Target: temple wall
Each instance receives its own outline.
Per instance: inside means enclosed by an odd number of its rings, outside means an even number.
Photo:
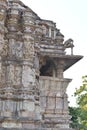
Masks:
[[[81,59],[81,57],[73,56],[73,51],[70,56],[67,56],[65,50],[69,48],[73,49],[72,39],[69,39],[64,45],[64,35],[60,31],[60,30],[56,28],[56,24],[53,21],[41,19],[39,16],[28,7],[24,5],[21,1],[17,0],[0,0],[0,130],[72,130],[69,128],[70,118],[68,110],[68,98],[66,93],[66,89],[68,85],[71,80],[69,79],[64,79],[63,72],[76,62]]]

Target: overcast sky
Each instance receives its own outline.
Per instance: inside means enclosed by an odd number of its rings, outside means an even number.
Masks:
[[[74,49],[74,54],[77,55],[83,55],[84,57],[84,58],[74,65],[64,73],[65,78],[71,78],[73,79],[71,83],[69,85],[67,91],[69,97],[70,103],[70,105],[75,105],[75,101],[73,97],[72,96],[75,90],[75,88],[78,88],[81,84],[81,78],[83,75],[87,75],[87,39],[87,0],[20,0],[28,6],[43,19],[47,19],[56,22],[57,28],[61,30],[61,31],[64,35],[65,36],[65,40],[69,39],[67,38],[72,38],[74,41],[75,48]]]

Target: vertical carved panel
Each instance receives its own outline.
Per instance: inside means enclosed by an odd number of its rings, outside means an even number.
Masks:
[[[23,56],[23,42],[17,42],[15,45],[15,54],[17,58],[22,58]]]
[[[32,43],[29,41],[28,41],[24,43],[24,53],[23,54],[25,59],[28,59],[34,55],[34,47],[33,43]]]
[[[29,87],[29,85],[34,85],[35,81],[35,73],[34,75],[35,71],[28,66],[23,66],[22,77],[22,83],[24,87]]]
[[[17,65],[17,66],[14,67],[14,85],[20,85],[21,84],[22,72],[22,67]]]
[[[2,68],[1,77],[2,83],[5,83],[6,82],[6,78],[7,66],[4,65],[0,68]]]
[[[10,57],[15,56],[15,50],[16,52],[15,44],[15,40],[13,39],[9,39],[9,55]]]

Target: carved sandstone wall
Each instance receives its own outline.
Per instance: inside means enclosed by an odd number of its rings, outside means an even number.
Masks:
[[[72,55],[66,55],[65,49],[69,47],[72,49],[74,47],[72,43],[68,41],[69,45],[64,43],[64,37],[56,27],[56,24],[52,21],[42,19],[34,12],[28,7],[24,5],[21,1],[17,0],[0,0],[0,130],[71,130],[69,127],[70,117],[68,114],[68,103],[67,99],[66,90],[68,83],[72,80],[68,79],[64,79],[63,72],[73,64],[82,58],[81,56],[74,56],[72,51]]]

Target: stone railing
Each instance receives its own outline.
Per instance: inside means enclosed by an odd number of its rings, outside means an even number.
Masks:
[[[45,110],[49,110],[47,109],[51,110],[51,114],[53,110],[54,111],[57,113],[58,110],[58,113],[61,113],[61,110],[67,110],[68,108],[68,104],[66,92],[66,89],[68,85],[71,80],[69,79],[60,79],[52,77],[42,76],[40,78],[40,101],[43,113]]]
[[[54,128],[60,129],[63,130],[64,128],[68,130],[69,128],[69,121],[71,117],[67,114],[69,114],[68,109],[68,104],[66,90],[67,87],[69,82],[72,80],[68,79],[60,79],[52,77],[42,76],[40,78],[40,98],[41,112],[43,116],[43,126],[47,127],[51,127],[51,126],[54,122]]]
[[[55,77],[44,76],[40,76],[40,89],[41,91],[45,91],[47,94],[47,92],[51,92],[54,93],[54,91],[57,95],[59,91],[61,94],[62,94],[66,92],[66,87],[67,89],[68,83],[72,80],[70,79],[59,79]]]

